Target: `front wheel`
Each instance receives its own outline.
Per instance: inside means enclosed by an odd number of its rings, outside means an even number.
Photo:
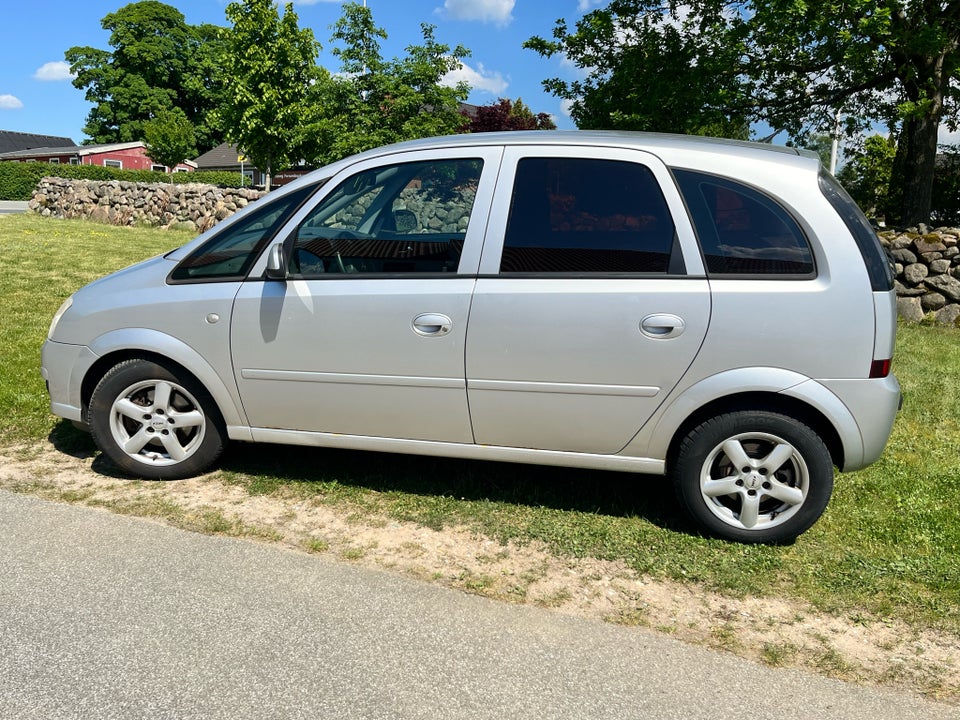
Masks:
[[[826,508],[833,488],[833,464],[829,453],[821,438],[806,425],[790,417],[767,411],[739,411],[718,416],[695,427],[683,440],[671,472],[680,500],[695,520],[712,534],[735,541],[751,543],[789,543],[816,522]]]
[[[196,380],[180,369],[170,369],[156,362],[143,359],[131,359],[118,364],[105,374],[94,391],[89,405],[89,422],[92,436],[98,447],[123,471],[134,476],[152,479],[173,479],[193,476],[207,469],[219,457],[225,442],[223,423],[215,404],[209,394]]]

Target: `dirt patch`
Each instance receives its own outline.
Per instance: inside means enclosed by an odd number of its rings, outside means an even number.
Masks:
[[[712,647],[775,666],[804,667],[832,677],[906,689],[951,702],[960,702],[960,638],[919,630],[899,621],[825,615],[798,601],[767,598],[733,599],[692,585],[644,578],[621,563],[589,559],[559,558],[534,543],[505,545],[461,528],[437,530],[303,500],[278,496],[249,496],[243,489],[223,484],[216,473],[189,480],[166,483],[144,483],[110,477],[92,470],[92,457],[72,457],[45,445],[0,449],[0,488],[59,500],[103,507],[114,511],[154,518],[193,530],[242,536],[286,545],[303,551],[318,552],[365,566],[386,569],[490,597],[546,607],[558,612],[623,624],[650,627],[684,641]]]

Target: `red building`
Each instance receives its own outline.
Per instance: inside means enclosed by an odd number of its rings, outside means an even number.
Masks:
[[[0,161],[18,161],[22,162],[37,161],[55,164],[94,165],[123,169],[167,171],[166,167],[153,162],[147,154],[144,142],[128,142],[111,144],[50,147],[36,147],[24,150],[0,153]],[[196,169],[196,163],[188,160],[177,165],[173,172],[188,172]]]

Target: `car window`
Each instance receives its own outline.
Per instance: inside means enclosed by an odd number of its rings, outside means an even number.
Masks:
[[[532,157],[521,159],[518,164],[500,266],[500,273],[668,273],[675,235],[675,227],[660,187],[650,169],[637,163],[601,159]]]
[[[815,271],[813,257],[807,238],[797,223],[779,203],[759,191],[728,179],[694,171],[674,169],[674,173],[691,214],[704,257],[708,276],[740,275],[789,275],[811,277]]]
[[[347,274],[397,274],[456,273],[483,166],[481,159],[455,159],[394,164],[363,171],[343,181],[310,213],[298,229],[290,261],[290,274],[302,277],[324,277]]]
[[[207,280],[224,280],[241,278],[245,276],[254,260],[266,243],[303,202],[308,197],[321,186],[321,182],[275,198],[267,197],[257,201],[257,205],[243,218],[226,227],[188,256],[175,268],[170,277],[174,281]]]

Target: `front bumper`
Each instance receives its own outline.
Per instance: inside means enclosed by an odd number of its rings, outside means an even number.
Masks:
[[[76,422],[82,422],[82,397],[81,392],[83,376],[98,357],[86,346],[61,343],[46,339],[41,350],[41,374],[45,381],[50,399],[50,410],[55,415]]]

